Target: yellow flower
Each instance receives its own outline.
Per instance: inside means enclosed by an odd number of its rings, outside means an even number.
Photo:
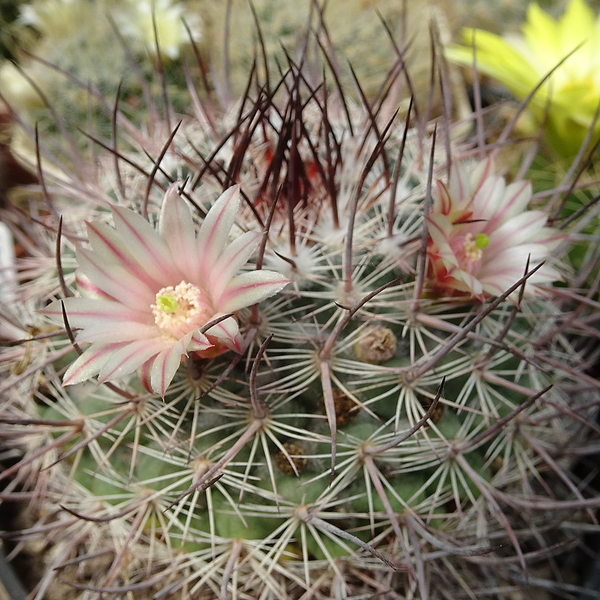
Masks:
[[[453,46],[446,53],[451,60],[466,65],[473,64],[473,45],[476,52],[477,70],[501,82],[517,99],[522,100],[551,72],[548,79],[530,100],[529,109],[540,125],[543,121],[547,110],[546,136],[558,156],[571,159],[578,151],[593,121],[600,99],[600,21],[584,0],[571,0],[562,17],[555,20],[534,3],[528,7],[527,20],[522,27],[522,35],[502,37],[482,30],[465,29],[462,35],[466,46]],[[600,136],[600,123],[595,123],[593,142]]]
[[[173,60],[178,59],[182,47],[190,43],[190,33],[194,42],[201,39],[202,22],[198,14],[188,9],[183,3],[170,0],[131,0],[127,3],[123,3],[118,6],[119,10],[113,11],[113,17],[117,23],[121,32],[131,41],[141,43],[152,56],[156,53],[155,42],[155,28],[161,55]],[[185,26],[184,21],[189,28],[189,33]]]

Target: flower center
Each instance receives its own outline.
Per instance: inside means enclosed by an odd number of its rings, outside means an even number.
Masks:
[[[469,232],[465,237],[462,249],[466,259],[473,262],[480,260],[482,257],[482,250],[488,246],[489,242],[489,237],[481,232],[475,236]]]
[[[460,262],[466,262],[466,265],[462,265],[469,273],[482,258],[483,254],[483,249],[489,245],[489,237],[485,234],[481,233],[474,235],[471,233],[467,233],[464,238],[462,245],[459,249],[458,255]]]
[[[165,333],[176,338],[180,338],[192,331],[206,324],[209,320],[213,311],[202,290],[191,284],[183,281],[174,287],[170,286],[161,289],[156,295],[156,304],[150,305],[156,325]]]

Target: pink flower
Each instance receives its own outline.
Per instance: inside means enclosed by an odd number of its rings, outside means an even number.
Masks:
[[[562,239],[558,232],[546,226],[548,216],[540,210],[526,210],[531,197],[530,182],[520,181],[506,185],[504,178],[493,173],[493,162],[489,159],[478,164],[470,172],[462,165],[453,165],[449,187],[437,180],[432,213],[426,217],[429,236],[428,257],[429,288],[437,296],[466,296],[484,301],[487,297],[501,295],[524,276],[528,261],[530,269],[548,259],[551,251]],[[527,280],[525,292],[538,293],[537,284],[551,282],[561,278],[559,274],[551,265],[545,264]]]
[[[78,249],[77,258],[83,280],[88,279],[87,287],[96,290],[95,298],[69,298],[53,303],[42,312],[61,319],[63,301],[70,326],[79,330],[76,336],[77,343],[90,345],[65,373],[64,384],[75,384],[98,374],[100,383],[120,377],[140,368],[142,380],[147,389],[164,395],[181,362],[181,357],[191,352],[197,357],[212,357],[227,350],[242,351],[238,324],[234,316],[226,318],[203,333],[200,329],[215,319],[256,303],[280,291],[289,281],[274,271],[258,270],[237,273],[254,252],[261,238],[261,233],[247,232],[230,242],[229,237],[240,203],[239,188],[233,187],[224,192],[210,209],[196,237],[191,211],[173,184],[166,193],[159,218],[159,226],[157,231],[139,214],[121,207],[112,207],[115,229],[105,224],[86,223],[91,250]]]

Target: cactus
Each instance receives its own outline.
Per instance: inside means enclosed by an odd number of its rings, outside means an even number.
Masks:
[[[530,207],[531,189],[526,181],[508,182],[494,171],[493,150],[450,141],[454,126],[444,118],[431,127],[410,109],[405,119],[388,108],[398,104],[386,84],[377,100],[354,103],[343,89],[313,80],[305,67],[292,62],[276,86],[252,75],[242,101],[217,118],[209,100],[195,99],[195,114],[176,119],[170,106],[150,131],[138,129],[115,107],[112,117],[125,135],[97,144],[105,153],[84,170],[60,166],[42,171],[38,198],[32,197],[29,214],[8,211],[7,218],[24,249],[15,296],[2,308],[2,381],[3,500],[27,502],[27,525],[8,536],[24,548],[43,540],[44,572],[31,597],[116,598],[460,598],[553,586],[537,563],[573,545],[600,499],[571,472],[572,456],[585,453],[597,433],[593,421],[599,397],[578,337],[586,331],[585,309],[596,305],[569,287],[569,233],[550,228],[543,207]],[[236,248],[251,264],[233,257]]]

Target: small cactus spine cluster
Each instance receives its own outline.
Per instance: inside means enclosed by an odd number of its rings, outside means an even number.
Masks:
[[[274,89],[253,79],[241,103],[218,120],[200,105],[174,129],[171,110],[153,138],[104,143],[107,154],[87,177],[53,171],[43,174],[47,208],[18,224],[30,254],[22,262],[16,309],[7,305],[2,334],[14,342],[3,349],[2,433],[12,465],[4,471],[4,499],[25,499],[31,505],[31,523],[16,538],[47,540],[46,569],[32,597],[63,593],[75,598],[345,598],[473,598],[485,588],[522,590],[535,585],[535,561],[571,538],[557,526],[568,508],[582,521],[598,502],[569,473],[569,451],[582,447],[594,432],[590,425],[598,398],[594,383],[582,373],[583,356],[577,350],[577,316],[548,280],[532,284],[545,266],[532,260],[502,294],[477,298],[458,287],[450,294],[430,268],[427,219],[435,205],[437,179],[452,189],[452,164],[460,163],[467,174],[477,167],[466,146],[439,143],[445,121],[433,126],[393,114],[389,85],[378,100],[354,106],[341,90],[310,82],[310,74],[290,61],[289,70]],[[243,353],[225,352],[209,359],[188,353],[164,394],[145,389],[136,373],[98,384],[92,380],[64,386],[62,376],[78,355],[68,309],[58,321],[42,314],[49,301],[87,291],[74,251],[88,243],[82,221],[112,224],[109,206],[133,208],[155,225],[167,187],[178,182],[179,193],[191,204],[196,229],[220,192],[238,183],[243,199],[233,233],[265,232],[254,264],[283,274],[291,283],[273,297],[235,312],[243,339]]]

